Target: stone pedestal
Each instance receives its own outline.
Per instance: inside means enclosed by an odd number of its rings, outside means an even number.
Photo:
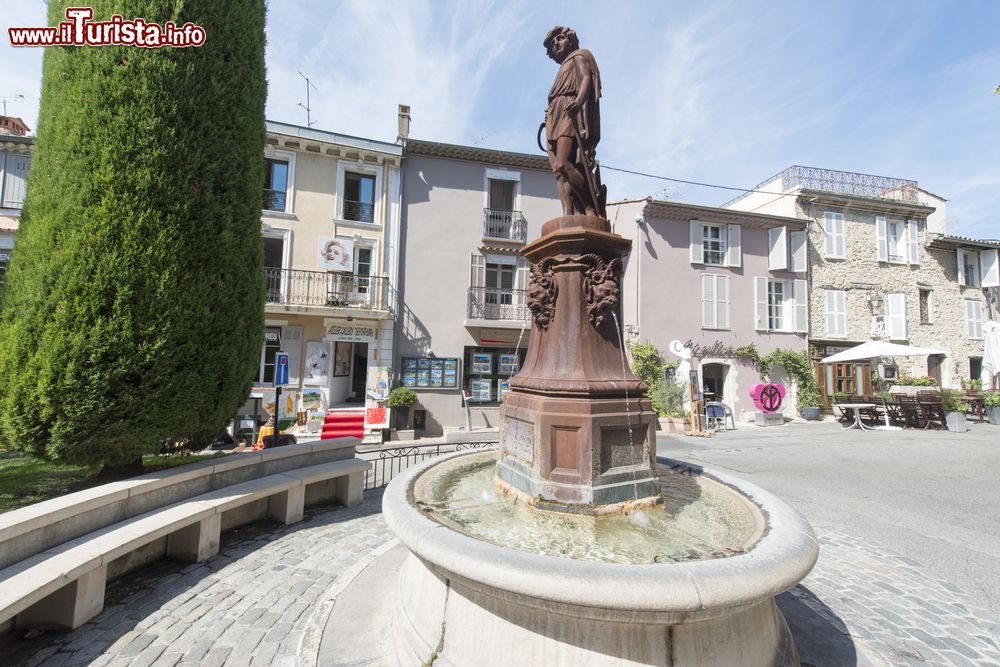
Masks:
[[[510,380],[510,390],[501,409],[500,454],[497,472],[498,483],[543,508],[573,512],[603,513],[630,502],[659,503],[659,484],[653,470],[656,416],[644,394],[646,385],[632,373],[622,351],[620,292],[622,269],[621,257],[630,250],[630,241],[610,232],[610,223],[600,218],[576,215],[553,219],[543,226],[541,237],[524,248],[523,254],[533,263],[527,297],[534,327],[523,368]]]
[[[758,426],[769,426],[784,425],[784,416],[780,413],[767,413],[758,411],[754,413],[754,423]]]

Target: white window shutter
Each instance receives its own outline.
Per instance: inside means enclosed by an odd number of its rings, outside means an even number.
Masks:
[[[729,276],[717,276],[716,289],[717,308],[716,315],[716,324],[719,329],[729,329],[729,312],[730,308],[729,295]]]
[[[764,331],[768,330],[768,283],[767,278],[761,277],[755,277],[755,330]]]
[[[703,234],[702,223],[691,219],[690,224],[690,262],[693,264],[704,264],[704,258],[702,246],[703,242]]]
[[[845,337],[847,334],[847,319],[845,297],[845,292],[842,290],[826,290],[826,315],[827,335],[834,337]]]
[[[966,285],[964,267],[964,251],[960,248],[956,249],[957,265],[957,272],[958,284],[962,286]]]
[[[790,270],[794,272],[805,272],[807,269],[807,254],[808,250],[807,243],[807,232],[803,231],[799,232],[793,232],[789,233],[791,261]]]
[[[808,303],[809,299],[808,284],[806,280],[795,280],[789,282],[792,286],[794,297],[794,310],[793,331],[798,332],[808,333]]]
[[[702,328],[716,328],[716,289],[715,275],[702,274]]]
[[[884,262],[888,262],[888,248],[887,229],[886,218],[882,216],[876,216],[876,232],[877,254],[878,261]]]
[[[768,230],[768,245],[769,249],[768,260],[768,266],[769,270],[783,270],[787,269],[787,245],[786,228],[782,226],[774,228]]]
[[[288,356],[289,371],[288,374],[289,385],[293,386],[298,385],[300,378],[300,371],[302,364],[302,326],[283,326],[281,332],[281,351],[285,352]]]
[[[824,215],[823,227],[824,231],[824,257],[830,257],[835,255],[834,224],[834,214],[830,212],[825,212]]]
[[[837,229],[837,234],[835,238],[837,254],[841,258],[846,257],[846,250],[845,246],[846,242],[846,236],[844,219],[842,214],[838,216],[836,223]]]
[[[998,262],[998,249],[986,249],[980,251],[981,279],[981,287],[996,287],[1000,286],[1000,262]]]
[[[741,267],[742,263],[741,256],[741,226],[737,224],[731,224],[727,226],[728,243],[726,251],[727,255],[726,260],[726,265],[732,267]]]
[[[485,287],[485,258],[483,255],[476,253],[472,253],[471,259],[470,287]]]
[[[22,208],[26,189],[25,184],[30,160],[30,156],[7,154],[4,171],[3,193],[2,208]]]
[[[912,265],[919,265],[919,228],[917,220],[907,220],[907,236],[909,252],[909,263]]]
[[[907,338],[906,325],[906,303],[905,294],[901,293],[889,293],[887,300],[887,308],[888,316],[887,321],[888,337],[892,340],[904,340]]]

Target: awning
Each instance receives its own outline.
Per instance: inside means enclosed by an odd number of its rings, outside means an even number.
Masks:
[[[947,354],[947,351],[937,349],[898,344],[882,341],[870,341],[832,355],[822,360],[821,363],[836,363],[863,360],[868,360],[880,357],[911,356],[921,356]]]

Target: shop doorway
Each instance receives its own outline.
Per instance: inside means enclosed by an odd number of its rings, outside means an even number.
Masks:
[[[351,381],[351,402],[364,402],[365,398],[365,391],[367,379],[368,357],[368,343],[353,343],[353,359]]]
[[[702,383],[706,401],[725,402],[725,383],[728,371],[728,365],[717,363],[709,363],[702,366]]]
[[[927,363],[928,375],[929,377],[933,378],[938,388],[942,387],[942,355],[929,355]]]

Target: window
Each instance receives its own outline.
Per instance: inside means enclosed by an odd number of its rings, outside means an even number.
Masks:
[[[702,225],[703,235],[702,245],[703,249],[703,263],[709,265],[725,265],[725,241],[722,236],[722,228],[717,225]]]
[[[970,300],[965,300],[967,337],[971,339],[983,339],[983,328],[982,305],[979,300]]]
[[[518,181],[495,179],[489,179],[488,208],[493,210],[509,212],[515,210],[515,189]]]
[[[344,176],[344,190],[343,219],[364,222],[374,222],[375,191],[375,179],[374,175],[346,172]]]
[[[918,224],[916,220],[902,221],[888,221],[882,216],[876,216],[876,237],[877,257],[880,262],[919,264]]]
[[[889,293],[887,296],[887,316],[886,320],[887,326],[887,334],[890,340],[907,340],[906,297],[904,293]]]
[[[256,380],[257,384],[271,384],[274,380],[275,358],[276,353],[280,350],[281,344],[281,327],[266,327],[264,334],[264,344],[262,348],[258,373]]]
[[[928,289],[919,289],[919,308],[920,324],[929,324],[933,323],[932,299],[932,291]]]
[[[843,290],[825,289],[826,311],[826,326],[827,336],[834,338],[847,338],[847,330],[846,294]]]
[[[355,246],[354,267],[357,287],[356,290],[358,294],[366,294],[369,292],[371,271],[372,267],[372,248],[368,247],[361,247]]]
[[[711,329],[730,329],[729,277],[724,275],[704,274],[702,278],[702,328]]]
[[[524,359],[525,352],[524,348],[505,348],[466,347],[464,362],[466,373],[464,387],[469,392],[470,402],[499,404],[508,390],[509,378],[518,372]]]
[[[289,160],[265,158],[265,180],[263,194],[263,210],[283,212],[288,211]]]
[[[972,287],[979,287],[979,252],[957,249],[957,261],[958,283],[965,286]]]
[[[7,248],[0,248],[0,286],[5,282],[5,276],[8,264],[9,264],[11,253],[11,249]]]
[[[981,379],[982,371],[982,357],[969,357],[969,378],[975,380]],[[983,389],[989,390],[990,386],[984,386]]]
[[[0,208],[18,209],[22,207],[26,189],[26,178],[30,163],[30,156],[0,152]]]
[[[806,332],[808,328],[808,293],[807,282],[803,280],[773,280],[759,276],[755,281],[755,329],[762,331]]]
[[[768,281],[768,330],[780,330],[784,329],[784,283],[781,281]]]
[[[514,265],[487,262],[484,301],[489,304],[511,305],[513,296],[514,270]]]
[[[823,225],[824,233],[824,256],[827,258],[845,258],[845,236],[844,217],[842,213],[828,211],[824,213],[824,221]]]
[[[690,223],[690,260],[692,264],[703,264],[708,265],[737,267],[741,266],[741,226],[737,224],[725,225],[703,223],[692,219]]]

